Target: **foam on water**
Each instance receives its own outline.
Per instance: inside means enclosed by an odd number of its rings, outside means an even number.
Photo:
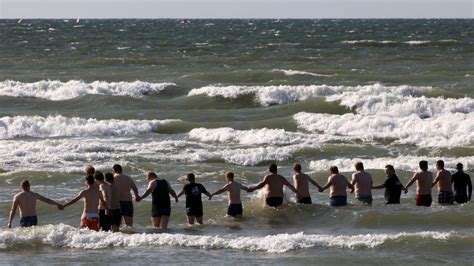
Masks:
[[[300,128],[323,135],[327,134],[354,137],[364,141],[370,142],[379,139],[394,139],[396,144],[407,144],[428,147],[455,147],[470,146],[474,145],[474,113],[463,114],[465,113],[444,114],[431,118],[423,119],[416,115],[412,115],[401,117],[394,117],[383,115],[370,115],[352,114],[336,115],[300,112],[293,116]]]
[[[49,246],[61,248],[92,249],[101,249],[113,247],[131,247],[150,246],[154,247],[165,246],[175,246],[205,249],[230,249],[252,251],[261,251],[271,253],[284,253],[292,250],[305,249],[315,247],[325,247],[354,249],[367,248],[376,248],[392,241],[418,242],[423,241],[447,241],[453,238],[462,237],[453,232],[445,232],[429,231],[410,233],[379,234],[340,235],[318,234],[306,234],[302,232],[293,234],[281,234],[262,236],[207,235],[170,234],[166,233],[156,234],[131,234],[100,232],[95,232],[88,230],[80,230],[64,224],[48,225],[24,229],[0,230],[0,249],[10,249],[19,246]]]
[[[105,120],[99,120],[92,118],[87,119],[75,117],[70,118],[59,115],[43,117],[39,116],[26,116],[0,117],[0,139],[7,139],[19,137],[38,137],[79,136],[123,136],[140,134],[154,132],[162,125],[181,121],[176,119],[160,120],[119,120],[115,119]]]
[[[31,83],[25,83],[17,81],[7,80],[0,83],[0,96],[21,97],[29,97],[42,98],[57,101],[70,99],[80,97],[91,94],[101,95],[118,96],[141,97],[145,95],[154,95],[165,89],[166,87],[176,85],[173,83],[154,83],[138,81],[132,82],[115,82],[95,81],[91,83],[87,83],[79,80],[71,80],[66,82],[62,82],[57,80],[43,80]]]
[[[323,74],[315,73],[311,72],[303,71],[288,69],[273,69],[272,72],[283,72],[284,74],[288,76],[299,75],[305,75],[323,77],[329,77],[334,75]]]
[[[446,169],[453,170],[455,169],[455,165],[460,162],[463,163],[465,170],[473,169],[474,163],[474,156],[458,157],[457,158],[447,157],[434,158],[430,157],[408,156],[400,156],[398,157],[389,157],[367,158],[341,158],[329,160],[328,159],[314,160],[310,162],[310,169],[317,171],[327,171],[332,166],[337,166],[340,171],[347,172],[353,171],[356,162],[363,162],[366,169],[385,169],[385,165],[389,164],[393,165],[395,169],[414,172],[419,170],[418,166],[418,162],[422,160],[428,161],[431,171],[434,171],[435,162],[440,159],[444,160]]]

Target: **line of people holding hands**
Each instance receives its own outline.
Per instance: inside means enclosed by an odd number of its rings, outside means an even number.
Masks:
[[[416,183],[416,206],[431,206],[432,201],[431,192],[432,187],[437,185],[438,193],[438,203],[450,205],[455,201],[461,204],[470,201],[472,193],[472,183],[469,175],[464,173],[462,163],[455,165],[458,171],[453,175],[448,171],[444,169],[444,163],[441,159],[435,163],[437,171],[435,177],[428,169],[428,161],[419,161],[420,171],[416,172],[406,185],[402,185],[392,165],[386,165],[385,170],[387,178],[383,184],[374,186],[371,174],[366,172],[362,162],[356,162],[351,182],[339,172],[336,166],[330,167],[330,175],[325,185],[321,186],[308,175],[303,173],[300,164],[294,164],[293,184],[278,173],[276,164],[271,164],[266,175],[261,182],[252,186],[245,186],[234,180],[234,175],[231,171],[226,173],[227,184],[213,193],[209,193],[204,186],[196,182],[194,173],[187,174],[187,182],[180,192],[176,193],[167,181],[159,178],[153,171],[147,174],[148,185],[146,190],[141,196],[132,178],[124,174],[121,166],[117,164],[112,167],[113,172],[104,174],[90,166],[86,167],[85,189],[79,192],[77,196],[66,203],[62,204],[30,191],[30,182],[24,179],[21,184],[22,191],[14,196],[8,222],[9,229],[17,209],[20,208],[20,226],[25,227],[37,225],[36,204],[37,200],[56,206],[61,210],[83,199],[84,207],[81,219],[80,227],[98,231],[118,231],[123,220],[126,226],[133,226],[133,219],[134,213],[132,191],[137,202],[151,195],[152,199],[151,217],[152,225],[163,229],[167,228],[171,210],[171,203],[170,194],[177,203],[180,196],[186,195],[185,205],[188,224],[203,224],[203,214],[202,193],[211,200],[213,196],[226,192],[228,193],[228,203],[227,216],[238,218],[242,216],[243,210],[240,192],[243,190],[249,192],[264,188],[266,205],[277,208],[283,204],[284,196],[283,186],[287,187],[296,194],[297,203],[304,204],[312,204],[309,188],[309,184],[316,186],[320,192],[329,189],[329,206],[342,206],[347,205],[347,187],[357,200],[367,205],[371,205],[373,200],[371,189],[385,189],[386,204],[399,204],[402,191],[407,192],[409,187]]]

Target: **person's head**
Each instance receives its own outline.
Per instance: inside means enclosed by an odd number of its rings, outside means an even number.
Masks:
[[[23,191],[30,191],[30,182],[27,180],[23,180],[21,183],[21,187]]]
[[[301,173],[302,168],[300,164],[299,163],[295,163],[297,164],[294,164],[293,168],[294,172],[299,173]]]
[[[427,171],[428,169],[428,162],[423,160],[424,161],[420,161],[419,164],[419,168],[423,171]]]
[[[188,173],[187,176],[187,178],[190,183],[194,183],[195,181],[195,175],[192,173]]]
[[[93,166],[89,165],[85,168],[85,171],[86,175],[91,176],[93,176],[95,172],[95,168]]]
[[[268,171],[271,173],[276,174],[277,172],[277,165],[275,164],[271,164],[269,167]]]
[[[104,183],[104,174],[102,172],[98,171],[97,170],[94,174],[94,178],[97,183],[100,184]]]
[[[88,186],[92,186],[94,184],[95,180],[93,176],[86,176],[85,179],[86,183]]]
[[[106,182],[107,182],[111,184],[114,182],[114,177],[112,173],[108,172],[106,173],[105,174],[105,178]]]
[[[113,173],[116,174],[122,174],[122,169],[121,165],[118,164],[114,164],[112,168],[113,168]]]
[[[234,173],[232,172],[228,172],[227,171],[226,176],[227,181],[232,182],[234,179]]]
[[[389,175],[395,174],[395,170],[393,166],[394,165],[386,165],[385,168],[385,172],[388,176]]]
[[[436,162],[436,166],[437,170],[443,170],[444,168],[444,162],[443,160],[439,160]]]
[[[339,173],[338,168],[337,166],[331,166],[330,169],[329,168],[331,174],[338,174]]]
[[[156,179],[157,177],[156,173],[152,172],[149,172],[147,175],[147,179],[150,181]]]
[[[356,162],[355,165],[355,169],[358,171],[362,171],[364,170],[364,166],[362,162]]]
[[[456,165],[456,169],[459,171],[463,171],[463,164],[461,163],[457,163]]]

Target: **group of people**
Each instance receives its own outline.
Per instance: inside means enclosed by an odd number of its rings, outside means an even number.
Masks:
[[[453,175],[443,167],[445,163],[441,160],[436,162],[436,177],[428,169],[428,161],[419,161],[420,171],[416,172],[404,187],[400,181],[392,165],[386,165],[385,170],[387,178],[383,184],[375,185],[369,172],[365,172],[363,162],[356,162],[351,182],[344,176],[340,174],[336,166],[330,167],[330,175],[326,184],[322,187],[308,175],[303,173],[301,165],[296,163],[293,167],[293,184],[278,173],[276,164],[271,164],[266,175],[261,182],[253,186],[245,186],[234,180],[234,173],[226,172],[226,184],[215,192],[209,193],[204,186],[196,182],[194,173],[187,174],[187,182],[180,192],[176,193],[167,181],[159,178],[153,171],[147,174],[148,185],[146,191],[140,196],[136,185],[132,178],[124,174],[120,165],[114,164],[112,173],[103,173],[95,170],[92,166],[87,166],[85,180],[86,188],[79,192],[77,196],[66,203],[62,204],[30,191],[30,182],[24,179],[21,184],[22,191],[14,196],[8,222],[9,229],[18,207],[20,211],[20,226],[25,227],[37,225],[36,206],[37,200],[56,206],[61,210],[83,199],[84,207],[81,219],[80,227],[95,230],[118,231],[123,220],[126,226],[133,226],[133,217],[134,213],[132,191],[137,202],[151,195],[152,199],[151,220],[154,227],[166,229],[171,212],[171,203],[170,194],[177,203],[180,196],[186,195],[185,201],[187,220],[189,224],[203,224],[203,214],[202,193],[211,200],[213,196],[226,192],[228,193],[228,203],[227,216],[238,218],[242,216],[243,210],[240,191],[250,192],[264,188],[266,205],[277,208],[283,204],[285,186],[296,194],[297,203],[304,204],[312,204],[309,187],[310,183],[318,188],[319,192],[329,189],[329,205],[334,206],[342,206],[347,205],[347,187],[355,196],[356,200],[368,205],[372,204],[372,189],[385,189],[386,204],[399,204],[402,191],[407,192],[409,187],[416,182],[416,206],[431,206],[432,201],[431,192],[432,187],[438,185],[438,204],[451,204],[455,201],[461,204],[470,201],[472,193],[472,183],[469,175],[464,173],[462,163],[457,164],[457,172]]]

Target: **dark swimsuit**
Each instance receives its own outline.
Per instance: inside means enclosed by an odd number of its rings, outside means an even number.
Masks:
[[[283,198],[281,197],[270,197],[266,198],[266,204],[271,207],[277,207],[281,205],[282,205],[283,201]]]
[[[297,200],[297,203],[302,204],[312,204],[312,202],[311,197],[304,197],[302,198]]]
[[[227,215],[231,216],[235,216],[242,215],[243,213],[243,211],[242,204],[230,204],[228,207]]]
[[[36,226],[38,223],[37,216],[24,216],[26,217],[21,217],[20,222],[21,227],[27,227]]]
[[[169,185],[167,181],[162,179],[156,179],[155,182],[156,182],[156,186],[152,193],[152,217],[157,218],[157,217],[166,216],[170,216],[171,212],[171,206],[169,194]]]

